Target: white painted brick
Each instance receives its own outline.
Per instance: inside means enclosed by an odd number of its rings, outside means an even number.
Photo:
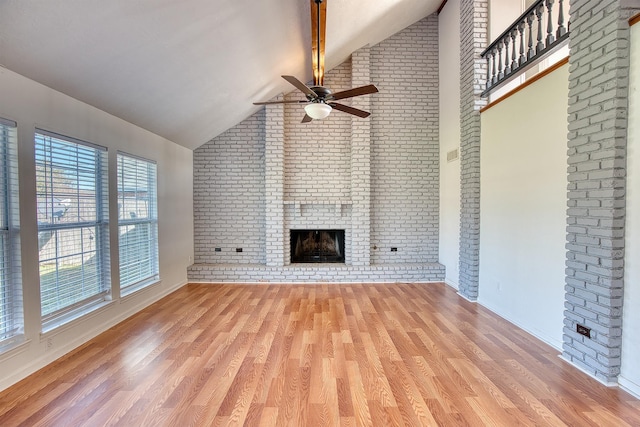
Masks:
[[[485,86],[486,72],[486,62],[480,59],[480,54],[487,44],[488,1],[461,0],[460,49],[460,95],[460,119],[461,131],[460,152],[461,174],[460,257],[459,266],[459,292],[474,301],[478,295],[479,271],[480,173],[480,118],[479,109],[487,103],[480,95]]]
[[[625,202],[625,171],[628,77],[628,11],[622,10],[620,0],[574,0],[570,2],[571,19],[569,95],[569,191],[567,229],[567,309],[565,313],[564,356],[605,381],[615,381],[620,369],[621,321]],[[575,334],[575,324],[586,321],[594,332],[591,341]],[[570,304],[576,296],[585,301],[583,305]]]
[[[361,119],[336,111],[327,119],[306,124],[299,123],[304,113],[301,104],[271,105],[196,151],[194,165],[199,171],[194,178],[198,192],[194,217],[196,232],[196,262],[212,264],[207,268],[190,267],[189,280],[239,281],[253,279],[273,281],[311,280],[378,281],[400,280],[423,281],[442,280],[443,268],[438,263],[438,121],[437,18],[434,14],[375,46],[360,49],[347,61],[326,74],[325,82],[334,92],[375,82],[382,92],[339,102],[373,112],[372,118]],[[347,245],[345,266],[289,266],[289,229],[344,228]],[[244,169],[263,173],[262,180],[243,180]],[[217,241],[228,242],[233,251],[212,253]],[[294,89],[284,99],[301,99],[302,95]],[[371,254],[373,244],[388,251]],[[235,253],[235,247],[244,247],[242,253]],[[205,170],[214,162],[218,168]],[[397,247],[399,252],[390,252],[390,247]],[[229,184],[233,191],[224,190]]]
[[[437,39],[437,17],[433,16],[425,19],[371,48],[371,78],[381,91],[372,98],[371,134],[373,135],[371,147],[371,245],[378,249],[371,251],[371,262],[375,264],[394,262],[433,262],[437,259],[438,231],[438,95],[437,44],[432,41]],[[398,252],[391,252],[391,247],[396,247]]]

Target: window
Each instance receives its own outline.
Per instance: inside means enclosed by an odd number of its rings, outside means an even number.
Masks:
[[[45,324],[55,319],[76,314],[94,304],[105,300],[110,290],[108,239],[107,159],[106,149],[70,138],[38,130],[35,139],[39,264],[42,318]]]
[[[117,158],[118,178],[118,205],[120,285],[123,290],[136,288],[150,284],[158,280],[159,276],[158,257],[157,207],[156,184],[156,164],[150,161],[119,153]]]
[[[18,187],[17,164],[17,131],[15,122],[0,119],[0,348],[9,345],[22,336],[23,328],[21,275],[20,277],[20,256],[18,222]]]

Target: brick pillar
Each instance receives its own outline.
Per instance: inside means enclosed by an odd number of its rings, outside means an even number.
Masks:
[[[370,118],[365,119],[353,117],[352,121],[351,134],[351,190],[352,212],[351,243],[351,265],[370,266],[370,184],[371,122]],[[370,49],[367,45],[352,54],[352,86],[357,87],[370,84]],[[367,111],[371,111],[371,96],[352,97],[352,106]]]
[[[460,242],[459,263],[459,293],[471,300],[476,300],[478,295],[479,266],[480,220],[480,110],[486,103],[480,96],[486,82],[486,62],[480,58],[480,54],[487,44],[487,31],[488,1],[468,0],[461,0],[460,41],[460,110],[461,138],[460,142],[461,182]]]
[[[265,257],[267,266],[284,266],[285,259],[284,248],[284,206],[283,202],[284,186],[284,104],[271,104],[266,106],[265,135],[265,214],[266,252]],[[282,99],[281,95],[276,99]]]
[[[570,2],[571,24],[569,93],[568,186],[566,283],[563,357],[606,383],[615,382],[620,371],[622,325],[626,167],[628,78],[629,68],[629,29],[627,20],[632,11],[621,6],[626,0],[574,0]],[[576,333],[577,323],[591,328],[591,339]]]

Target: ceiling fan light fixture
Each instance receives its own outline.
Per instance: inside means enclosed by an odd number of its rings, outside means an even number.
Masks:
[[[331,106],[325,103],[319,102],[315,102],[309,104],[304,107],[306,114],[313,119],[318,120],[326,118],[330,114],[332,110]]]

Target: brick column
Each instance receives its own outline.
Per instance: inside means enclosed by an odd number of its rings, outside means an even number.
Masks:
[[[459,257],[459,293],[471,300],[476,300],[478,295],[479,269],[480,216],[480,110],[487,102],[480,97],[486,81],[486,62],[480,58],[480,54],[487,44],[487,31],[488,1],[461,0],[460,43],[460,112],[461,134],[460,146],[461,178],[460,248]]]
[[[623,288],[626,167],[628,74],[629,70],[629,29],[627,20],[632,11],[623,7],[624,0],[574,0],[570,2],[571,22],[569,96],[568,186],[566,286],[563,357],[605,382],[615,382],[620,371],[621,351]],[[576,333],[578,323],[591,329],[591,338]]]
[[[365,266],[370,265],[370,186],[371,122],[370,118],[365,119],[359,118],[352,118],[351,137],[351,190],[352,212],[351,245],[351,264],[355,266]],[[357,87],[370,84],[370,49],[367,45],[352,54],[352,86]],[[352,97],[352,106],[367,111],[371,111],[371,96]]]
[[[271,104],[266,106],[265,135],[265,225],[266,240],[265,245],[266,252],[265,257],[267,266],[284,266],[285,259],[284,248],[284,206],[283,202],[284,186],[284,104]],[[282,99],[281,95],[276,99]]]

